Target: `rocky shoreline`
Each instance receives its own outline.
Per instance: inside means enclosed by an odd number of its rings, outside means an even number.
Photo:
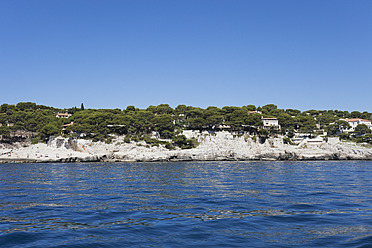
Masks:
[[[70,139],[59,137],[51,139],[47,144],[16,144],[10,145],[0,144],[0,163],[12,163],[16,162],[27,163],[64,163],[87,162],[154,162],[177,161],[284,161],[317,160],[372,160],[372,148],[364,145],[347,142],[341,142],[336,138],[325,141],[308,140],[296,145],[283,144],[283,137],[269,138],[263,143],[258,142],[250,137],[233,135],[227,132],[219,132],[215,134],[199,133],[190,132],[185,134],[191,137],[197,138],[199,142],[199,146],[195,148],[182,150],[181,149],[169,150],[162,146],[150,146],[143,141],[135,143],[124,143],[124,137],[116,137],[113,142],[109,144],[80,139]]]

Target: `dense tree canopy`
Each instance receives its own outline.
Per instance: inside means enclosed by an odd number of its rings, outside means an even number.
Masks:
[[[333,123],[327,127],[327,132],[328,130],[329,135],[336,135],[343,132],[343,130],[349,129],[350,127],[350,126],[347,121],[341,120],[339,120],[334,123]]]
[[[161,104],[157,106],[150,106],[145,109],[139,109],[134,106],[128,106],[124,109],[86,109],[82,103],[80,108],[74,107],[63,109],[59,109],[30,102],[21,102],[15,105],[5,104],[0,105],[0,137],[6,137],[18,130],[24,131],[30,138],[36,136],[43,140],[47,140],[52,135],[77,135],[84,134],[84,137],[99,140],[106,140],[113,134],[124,135],[138,137],[156,132],[161,138],[174,139],[174,143],[184,147],[189,147],[192,142],[178,135],[182,129],[205,130],[216,130],[222,126],[229,129],[223,129],[230,131],[247,131],[256,134],[269,135],[273,130],[262,131],[263,123],[261,117],[273,117],[277,118],[283,134],[298,132],[310,133],[319,130],[326,130],[331,135],[337,135],[350,126],[340,118],[362,118],[372,120],[372,114],[368,112],[329,110],[310,110],[302,112],[296,109],[279,109],[275,104],[269,104],[259,107],[248,105],[240,107],[232,106],[226,106],[221,108],[213,106],[202,108],[183,105],[179,105],[174,109],[167,104]],[[369,133],[370,129],[360,125],[355,131],[362,136]],[[66,113],[73,114],[68,118],[57,118],[56,113]],[[262,113],[252,113],[252,111],[261,111]]]
[[[364,124],[360,124],[358,125],[357,125],[354,132],[359,135],[362,135],[371,133],[371,129],[368,129],[370,128],[366,125]]]

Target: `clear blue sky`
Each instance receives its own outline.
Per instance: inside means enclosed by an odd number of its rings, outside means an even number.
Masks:
[[[181,104],[203,107],[212,106],[241,106],[251,104],[261,106],[270,103],[278,104],[278,108],[359,110],[372,112],[372,0],[313,0],[309,1],[289,0],[115,0],[0,0],[0,103],[14,104],[24,100],[55,107],[68,107],[79,106],[83,102],[86,108],[124,108],[130,104],[140,108],[166,103],[174,107]]]

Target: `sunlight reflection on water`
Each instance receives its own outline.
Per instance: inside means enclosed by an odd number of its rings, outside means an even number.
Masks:
[[[372,185],[371,162],[355,161],[339,162],[224,162],[182,163],[66,164],[0,164],[1,185],[0,190],[0,243],[7,247],[25,247],[66,245],[72,247],[80,245],[95,247],[132,246],[214,246],[260,247],[265,246],[332,247],[346,245],[371,245],[372,227]]]

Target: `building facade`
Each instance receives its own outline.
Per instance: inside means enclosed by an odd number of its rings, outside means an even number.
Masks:
[[[345,121],[352,127],[349,129],[344,131],[354,131],[356,127],[360,124],[364,124],[370,128],[372,131],[372,125],[370,120],[368,120],[357,118],[353,118],[355,119],[340,119]]]
[[[261,119],[263,123],[263,128],[266,129],[272,129],[279,130],[280,128],[280,124],[279,126],[278,119],[276,118],[268,118],[262,117]]]

